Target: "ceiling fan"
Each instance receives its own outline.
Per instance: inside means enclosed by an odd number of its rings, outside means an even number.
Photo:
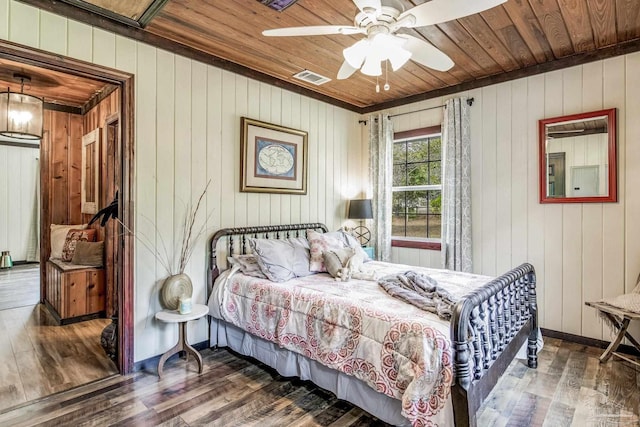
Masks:
[[[410,59],[422,65],[440,71],[447,71],[454,65],[453,61],[443,52],[424,40],[405,33],[396,33],[403,28],[412,28],[438,24],[480,12],[503,3],[507,0],[432,0],[409,9],[405,11],[400,0],[352,0],[360,11],[355,17],[353,26],[331,25],[281,28],[262,31],[264,36],[305,36],[339,34],[345,35],[366,34],[366,38],[362,39],[351,46],[343,50],[344,61],[337,75],[337,79],[346,79],[359,69],[364,74],[371,76],[380,76],[382,72],[382,62],[388,60],[394,71],[400,68]]]

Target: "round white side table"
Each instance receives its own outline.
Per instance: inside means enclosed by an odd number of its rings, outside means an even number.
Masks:
[[[198,351],[188,344],[187,339],[187,322],[191,320],[196,320],[208,314],[209,310],[208,306],[201,304],[193,304],[192,311],[187,314],[181,314],[175,310],[165,310],[156,313],[155,317],[159,320],[168,323],[179,323],[179,336],[177,344],[161,356],[158,365],[158,376],[161,378],[163,374],[164,365],[167,359],[173,355],[181,351],[186,351],[186,359],[188,362],[188,355],[191,354],[195,357],[198,363],[199,373],[202,373],[203,367],[202,358]]]

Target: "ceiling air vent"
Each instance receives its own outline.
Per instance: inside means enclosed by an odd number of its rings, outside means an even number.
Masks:
[[[321,85],[331,80],[330,78],[323,76],[308,70],[304,70],[294,75],[293,77],[315,85]]]
[[[273,9],[280,12],[287,8],[299,0],[257,0],[261,2],[260,3],[264,4]]]

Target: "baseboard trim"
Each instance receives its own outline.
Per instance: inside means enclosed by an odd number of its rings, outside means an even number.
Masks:
[[[152,373],[157,374],[157,369],[159,360],[163,354],[159,354],[150,358],[135,362],[133,366],[132,372],[146,371]],[[192,345],[196,350],[200,351],[209,348],[209,339]],[[178,355],[173,355],[169,360],[170,360]]]
[[[558,331],[542,328],[540,328],[543,336],[560,339],[579,344],[597,347],[604,349],[608,347],[611,342],[582,336]],[[640,352],[634,347],[629,345],[621,344],[616,351],[622,353],[636,356],[640,356]]]
[[[560,339],[571,342],[606,349],[610,342],[578,335],[548,329],[544,328],[540,328],[542,335],[547,337]],[[133,372],[144,371],[156,373],[159,360],[162,354],[146,359],[135,362],[133,366]],[[634,347],[629,345],[621,344],[618,348],[619,352],[640,357],[640,352]],[[196,350],[200,351],[209,348],[209,341],[207,340],[192,345]]]

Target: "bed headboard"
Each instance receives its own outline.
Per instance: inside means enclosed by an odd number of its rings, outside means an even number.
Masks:
[[[219,268],[218,259],[219,255],[227,256],[231,254],[243,254],[247,253],[248,245],[248,238],[258,238],[285,239],[291,237],[306,237],[306,230],[311,229],[325,232],[329,231],[323,223],[305,223],[299,224],[261,226],[230,228],[224,228],[217,231],[210,240],[210,258],[208,280],[208,289],[211,289],[214,281],[221,272]],[[220,245],[225,248],[225,252],[219,253]]]

